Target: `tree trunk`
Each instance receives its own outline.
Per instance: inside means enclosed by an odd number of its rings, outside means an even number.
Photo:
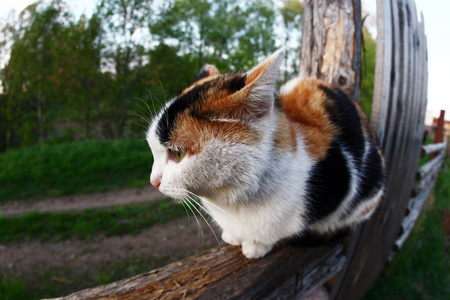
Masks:
[[[299,74],[303,77],[309,76],[318,78],[338,86],[349,94],[355,100],[359,102],[361,77],[361,50],[362,34],[361,5],[359,0],[341,0],[327,1],[305,0],[303,14],[303,32],[307,32],[312,34],[302,34],[302,50],[300,60],[300,67]]]

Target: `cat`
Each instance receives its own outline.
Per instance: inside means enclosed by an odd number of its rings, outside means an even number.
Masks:
[[[264,256],[281,240],[297,239],[309,234],[327,236],[354,227],[371,216],[382,198],[384,187],[384,162],[373,132],[366,117],[357,103],[351,100],[343,91],[324,82],[310,78],[294,78],[277,89],[276,80],[283,51],[279,50],[248,72],[221,74],[213,65],[205,65],[197,74],[192,84],[165,105],[152,121],[145,135],[154,157],[154,161],[150,178],[151,183],[163,193],[177,200],[197,198],[222,230],[222,238],[227,244],[240,245],[243,253],[247,258],[256,258]]]

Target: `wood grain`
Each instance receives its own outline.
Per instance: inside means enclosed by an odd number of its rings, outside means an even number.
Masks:
[[[361,55],[362,33],[361,4],[359,0],[330,1],[322,1],[304,0],[303,21],[302,48],[299,75],[302,77],[315,77],[323,80],[338,86],[349,94],[355,101],[359,101],[360,94],[361,72]]]
[[[331,295],[332,299],[360,299],[376,280],[388,259],[392,258],[399,236],[402,232],[402,221],[407,212],[411,193],[414,187],[415,175],[420,155],[426,102],[427,71],[426,39],[423,29],[423,22],[418,22],[414,1],[402,0],[395,1],[378,0],[378,27],[384,30],[378,30],[377,45],[377,61],[375,87],[372,111],[372,123],[376,129],[386,161],[388,179],[385,199],[373,217],[354,235],[347,253],[347,262]]]
[[[258,299],[289,299],[298,298],[306,295],[315,287],[338,272],[343,264],[343,249],[341,245],[332,247],[310,248],[304,248],[288,246],[280,247],[261,259],[249,260],[245,258],[237,247],[227,245],[220,249],[216,248],[183,261],[176,262],[165,267],[127,279],[103,286],[77,292],[66,297],[58,298],[62,300],[97,299]]]

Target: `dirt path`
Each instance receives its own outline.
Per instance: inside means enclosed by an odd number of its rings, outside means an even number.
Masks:
[[[137,265],[144,266],[147,271],[196,254],[204,250],[218,245],[217,241],[209,228],[204,222],[200,220],[201,233],[194,218],[183,217],[142,230],[139,234],[108,237],[98,236],[88,240],[81,240],[73,239],[60,242],[42,242],[36,240],[10,243],[0,246],[0,273],[7,278],[13,278],[17,277],[25,279],[33,286],[39,286],[47,281],[51,282],[61,295],[91,286],[93,278],[100,276],[98,272],[117,272],[119,268],[121,278],[130,276],[129,271]],[[220,236],[220,230],[214,226],[215,233]]]
[[[72,239],[59,242],[32,240],[13,242],[5,244],[0,244],[0,279],[19,278],[26,280],[28,289],[36,291],[50,290],[49,296],[62,296],[81,289],[128,277],[140,272],[144,272],[193,255],[219,244],[207,224],[199,217],[199,225],[193,216],[172,220],[164,224],[157,224],[143,230],[139,234],[107,237],[98,235],[86,240]],[[153,187],[147,187],[140,189],[130,189],[108,192],[55,198],[32,201],[22,200],[0,203],[0,215],[12,216],[23,214],[30,211],[48,212],[79,211],[91,208],[98,208],[116,205],[124,205],[166,197]],[[221,231],[215,225],[211,224],[219,239]]]
[[[8,216],[21,215],[31,211],[46,212],[79,211],[91,208],[98,208],[119,205],[126,205],[139,202],[152,200],[165,197],[165,196],[152,186],[148,186],[140,189],[126,189],[108,192],[80,195],[74,195],[55,198],[51,198],[32,201],[26,200],[19,200],[0,203],[0,215]]]

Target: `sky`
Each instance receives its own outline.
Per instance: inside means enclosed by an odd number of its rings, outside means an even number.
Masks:
[[[446,119],[450,121],[450,96],[447,85],[450,85],[450,0],[415,0],[420,21],[420,12],[423,12],[425,27],[428,43],[428,56],[429,62],[428,69],[429,73],[428,84],[428,103],[427,110],[433,111],[433,115],[438,116],[441,109],[446,110]],[[35,1],[31,0],[0,0],[0,18],[5,19],[13,8],[18,12]],[[67,1],[74,14],[78,16],[83,13],[90,15],[93,11],[97,1],[87,0],[78,0],[76,1]],[[368,11],[371,15],[375,15],[376,11],[376,0],[363,0],[363,8]]]

